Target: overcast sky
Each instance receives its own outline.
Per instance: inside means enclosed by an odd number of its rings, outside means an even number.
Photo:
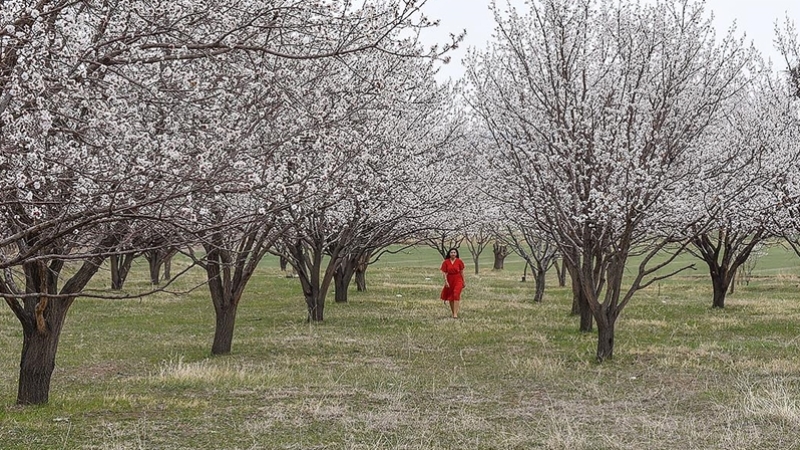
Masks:
[[[782,62],[773,46],[774,24],[777,19],[782,24],[787,14],[793,20],[800,23],[800,0],[706,0],[706,10],[714,12],[714,21],[718,36],[725,34],[728,28],[735,22],[737,26],[737,35],[746,34],[747,41],[752,41],[763,54],[772,59],[776,66]],[[439,27],[426,33],[423,38],[427,43],[447,42],[450,33],[457,33],[466,28],[467,34],[462,48],[452,53],[453,61],[440,69],[440,75],[444,80],[448,77],[459,78],[463,72],[461,61],[467,47],[484,47],[493,30],[494,20],[488,9],[489,0],[428,0],[422,10],[432,19],[439,19],[441,23]],[[524,0],[510,0],[512,4],[524,11]],[[498,5],[505,5],[506,0],[497,0]]]

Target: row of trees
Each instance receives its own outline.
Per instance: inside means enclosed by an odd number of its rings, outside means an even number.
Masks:
[[[684,268],[664,269],[680,251],[690,249],[707,261],[720,287],[760,242],[776,233],[797,236],[797,112],[788,77],[775,75],[732,34],[717,42],[700,2],[671,0],[648,5],[594,1],[543,0],[531,3],[529,13],[495,8],[496,38],[487,49],[470,53],[465,80],[455,86],[435,82],[436,66],[461,39],[427,49],[420,44],[419,31],[436,24],[420,13],[425,0],[368,1],[355,5],[348,0],[143,1],[5,1],[0,17],[0,257],[0,293],[23,328],[18,403],[47,403],[59,337],[69,308],[107,259],[119,284],[131,257],[147,255],[155,282],[159,266],[179,250],[204,270],[216,317],[212,354],[230,353],[238,306],[259,262],[268,252],[278,255],[296,270],[310,321],[323,321],[326,295],[333,283],[338,301],[345,301],[350,279],[394,243],[424,240],[443,251],[463,241],[476,256],[491,242],[498,261],[512,248],[524,257],[538,280],[560,258],[560,272],[570,275],[583,331],[598,326],[598,361],[613,357],[614,322],[638,289]],[[637,254],[643,260],[628,286],[623,279],[628,261]],[[782,35],[786,55],[797,63],[792,29]],[[506,238],[490,242],[499,230]]]
[[[652,3],[544,0],[531,3],[529,11],[501,10],[493,4],[497,25],[494,39],[486,50],[473,50],[468,58],[466,99],[471,111],[467,140],[476,156],[474,179],[502,210],[502,219],[516,230],[516,239],[530,240],[529,248],[541,248],[542,261],[548,261],[548,244],[559,254],[572,279],[583,330],[590,330],[594,319],[598,333],[597,361],[613,357],[615,322],[636,291],[687,268],[671,264],[679,253],[687,250],[708,264],[714,287],[713,307],[723,307],[726,293],[736,271],[759,245],[778,235],[796,242],[800,143],[797,97],[786,72],[777,73],[733,32],[717,37],[702,3],[688,0],[660,1]],[[791,69],[799,64],[794,31],[789,23],[777,39]],[[638,267],[628,267],[633,256],[638,257]]]
[[[217,320],[212,354],[230,352],[237,308],[257,264],[267,252],[280,254],[293,264],[300,278],[310,320],[323,321],[324,299],[334,276],[346,277],[356,260],[429,226],[447,195],[448,171],[441,168],[457,125],[449,103],[451,87],[434,82],[435,65],[462,39],[459,35],[443,46],[424,48],[418,38],[420,31],[435,24],[420,13],[425,1],[363,2],[357,6],[346,0],[148,1],[42,0],[4,2],[0,15],[0,229],[0,294],[21,324],[23,339],[17,401],[21,404],[47,403],[59,338],[69,308],[109,257],[120,288],[131,257],[147,254],[156,281],[159,265],[178,249],[204,269]]]

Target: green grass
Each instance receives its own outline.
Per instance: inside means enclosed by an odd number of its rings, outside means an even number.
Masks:
[[[48,406],[22,407],[14,406],[21,339],[20,326],[6,307],[0,313],[0,449],[420,449],[800,449],[800,282],[797,257],[777,248],[759,262],[749,286],[740,285],[723,310],[710,310],[710,284],[703,268],[640,291],[618,321],[614,359],[599,365],[593,362],[597,336],[577,333],[578,319],[568,315],[571,293],[550,279],[543,304],[531,303],[533,284],[519,282],[523,265],[519,258],[509,258],[504,272],[490,272],[491,252],[484,254],[480,275],[468,274],[460,321],[449,319],[446,307],[437,300],[441,282],[438,256],[429,249],[414,249],[382,258],[367,274],[369,292],[351,291],[349,304],[335,304],[330,295],[324,324],[308,324],[297,280],[284,278],[273,259],[265,260],[240,305],[232,355],[210,358],[214,314],[204,286],[184,295],[160,294],[133,300],[79,299],[71,309],[62,337]],[[131,293],[148,288],[144,265],[138,266],[126,288]],[[182,289],[202,283],[202,272],[194,271],[178,283]],[[107,274],[100,273],[95,288],[107,285]]]

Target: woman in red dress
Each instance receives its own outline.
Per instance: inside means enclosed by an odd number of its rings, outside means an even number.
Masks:
[[[460,260],[457,248],[451,248],[448,253],[448,257],[443,262],[441,266],[441,270],[444,276],[444,287],[440,295],[440,299],[449,303],[453,318],[458,318],[460,299],[461,292],[465,285],[463,274],[465,266],[462,260]]]

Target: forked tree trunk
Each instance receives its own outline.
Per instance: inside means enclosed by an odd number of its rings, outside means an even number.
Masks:
[[[123,255],[115,254],[110,256],[109,258],[111,270],[111,290],[121,290],[123,286],[132,265],[132,261],[134,260],[134,255],[131,253],[127,253]]]
[[[308,322],[323,322],[324,318],[324,308],[325,304],[324,299],[320,297],[319,293],[314,293],[306,294],[305,297],[308,313]]]
[[[509,253],[507,245],[503,245],[496,242],[493,246],[494,259],[493,268],[495,270],[504,270],[504,261]]]
[[[42,297],[25,297],[17,300],[11,291],[3,291],[9,305],[21,323],[23,330],[23,346],[20,363],[17,403],[23,405],[36,405],[48,403],[51,379],[54,370],[58,344],[67,313],[71,305],[104,261],[104,256],[93,256],[83,262],[80,268],[67,280],[59,293],[62,298],[50,298],[56,293],[59,276],[64,260],[51,260],[49,266],[45,260],[37,260],[23,264],[25,275],[25,290],[27,294],[42,293]],[[110,251],[115,241],[113,236],[103,240],[98,249],[93,250],[94,254],[101,255]]]
[[[300,279],[303,290],[305,300],[307,305],[308,317],[308,322],[322,322],[324,319],[325,295],[326,297],[327,288],[323,289],[321,284],[310,282],[303,271],[298,270],[298,275]]]
[[[38,405],[45,404],[49,401],[50,384],[55,365],[58,344],[68,308],[56,303],[71,303],[73,299],[51,299],[45,313],[45,328],[43,333],[35,324],[23,325],[23,346],[20,365],[17,403],[23,405]]]
[[[722,229],[715,233],[701,235],[695,238],[692,243],[698,251],[700,257],[708,266],[712,281],[713,293],[712,308],[724,308],[727,291],[732,286],[736,272],[747,261],[756,245],[761,242],[766,232],[762,229],[751,235],[742,236],[735,233],[729,234]]]
[[[236,315],[243,288],[249,278],[249,273],[242,273],[242,267],[238,266],[232,269],[232,258],[229,251],[221,247],[221,238],[219,234],[215,234],[212,238],[212,244],[205,245],[206,253],[205,266],[209,291],[215,312],[215,330],[211,353],[215,355],[229,354],[231,351]],[[237,260],[241,262],[245,260]]]
[[[306,250],[301,242],[297,242],[290,250],[292,254],[292,261],[298,276],[306,303],[308,312],[307,321],[312,322],[322,322],[324,318],[325,295],[333,278],[333,271],[332,264],[328,264],[328,270],[322,273],[323,252],[324,245],[320,242],[315,242],[314,246],[309,248],[309,254],[306,258]],[[334,261],[338,252],[333,251],[330,257]]]

